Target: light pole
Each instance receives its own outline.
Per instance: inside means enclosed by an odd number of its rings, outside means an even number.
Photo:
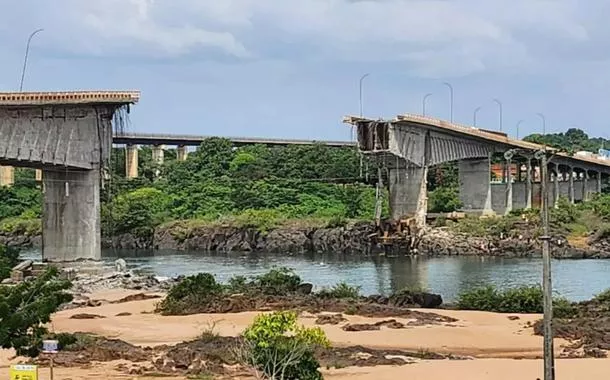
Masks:
[[[542,122],[543,132],[543,136],[546,135],[546,120],[544,114],[540,113],[537,113],[537,115],[541,118]]]
[[[428,93],[423,97],[422,104],[423,116],[426,116],[426,102],[429,97],[432,96],[432,93]]]
[[[27,41],[27,43],[25,52],[23,65],[21,78],[19,91],[22,92],[24,79],[26,70],[28,57],[29,53],[30,44],[33,37],[40,32],[41,32],[45,29],[37,29],[31,33]]]
[[[499,109],[499,129],[501,133],[503,130],[503,106],[501,101],[495,98],[492,100],[498,105]]]
[[[523,120],[519,120],[516,125],[516,138],[519,139],[519,137],[520,125],[525,121]]]
[[[454,99],[454,92],[453,87],[450,83],[446,82],[443,82],[443,84],[449,88],[450,94],[450,121],[453,122],[453,117]]]
[[[476,127],[477,125],[477,115],[479,111],[480,111],[482,107],[480,106],[476,108],[475,109],[473,113],[473,126]]]
[[[554,359],[553,334],[552,329],[552,317],[553,313],[552,302],[551,258],[550,249],[549,207],[548,178],[548,160],[546,146],[543,149],[536,152],[535,158],[540,161],[541,171],[541,189],[542,197],[541,217],[543,229],[543,233],[541,237],[542,243],[543,269],[543,327],[544,349],[544,380],[555,380]]]
[[[359,99],[360,113],[360,117],[364,116],[363,115],[363,80],[371,74],[367,73],[363,75],[362,76],[359,81]]]

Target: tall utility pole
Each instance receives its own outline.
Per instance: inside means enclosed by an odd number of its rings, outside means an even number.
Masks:
[[[27,63],[29,52],[29,50],[32,38],[37,34],[43,31],[45,29],[37,29],[31,33],[27,41],[23,65],[21,78],[19,91],[22,92],[26,69],[27,67]]]
[[[426,102],[429,97],[433,95],[432,93],[428,93],[423,97],[422,102],[422,108],[423,116],[426,116]]]
[[[454,92],[453,87],[450,83],[446,82],[442,83],[449,88],[450,94],[450,121],[453,122],[453,118],[454,100]]]
[[[519,120],[516,125],[516,138],[519,139],[520,135],[520,125],[525,121],[523,120]]]
[[[542,248],[543,264],[543,308],[544,314],[543,318],[544,346],[544,380],[555,380],[554,359],[553,334],[552,329],[552,318],[553,314],[552,305],[552,291],[550,245],[548,182],[548,161],[546,148],[535,153],[535,158],[540,161],[541,169],[541,185],[542,199],[541,216],[543,227],[543,236],[540,238],[543,244]]]
[[[497,99],[494,98],[493,101],[498,105],[499,109],[499,131],[502,132],[503,130],[503,106],[501,101]]]
[[[480,111],[482,107],[480,106],[476,108],[475,107],[473,114],[473,126],[476,127],[477,125],[477,115],[479,111]]]
[[[364,116],[363,115],[363,80],[371,74],[367,73],[363,75],[362,76],[359,81],[359,101],[360,113],[360,117]]]
[[[544,114],[540,113],[537,113],[537,115],[541,118],[542,124],[542,134],[543,136],[546,135],[546,120]]]

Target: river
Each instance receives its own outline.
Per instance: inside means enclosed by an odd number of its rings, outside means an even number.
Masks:
[[[296,256],[254,253],[233,253],[229,254],[198,252],[168,251],[122,251],[104,250],[103,260],[109,265],[118,257],[125,258],[128,268],[140,273],[168,277],[206,272],[214,273],[220,282],[236,275],[253,275],[262,273],[275,266],[292,268],[305,281],[313,283],[316,287],[329,286],[341,281],[360,286],[363,294],[387,294],[407,286],[420,286],[442,295],[446,302],[454,301],[461,291],[478,285],[490,283],[502,288],[525,284],[540,284],[542,269],[542,259],[527,259],[480,257],[442,257],[434,258],[412,257],[370,257],[331,255],[300,255]],[[585,300],[610,287],[610,260],[554,260],[552,274],[555,293],[574,301]],[[31,250],[23,253],[24,257],[40,260],[40,250]]]

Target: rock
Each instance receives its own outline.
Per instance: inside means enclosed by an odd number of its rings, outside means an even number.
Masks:
[[[389,303],[394,306],[401,307],[410,307],[417,306],[423,308],[435,308],[439,307],[443,303],[441,295],[425,292],[413,292],[409,290],[404,290],[399,292],[392,295],[389,299]]]
[[[513,315],[507,317],[507,318],[512,321],[518,320],[521,318],[518,316],[511,316]]]
[[[70,317],[70,319],[103,319],[107,317],[99,315],[84,313],[80,313],[82,314],[75,314]]]
[[[1,283],[2,285],[13,284],[13,280],[9,278],[7,278],[3,280],[2,281]]]
[[[319,315],[315,322],[316,324],[321,325],[331,324],[332,325],[336,325],[342,322],[346,321],[346,319],[341,315],[343,314],[321,314],[323,315]]]
[[[312,294],[311,293],[313,288],[313,284],[309,283],[303,283],[299,284],[296,290],[299,294],[306,295]]]
[[[369,331],[373,331],[380,330],[380,326],[373,324],[347,324],[342,327],[342,330],[349,332]]]
[[[126,312],[122,312],[115,315],[118,317],[127,316],[131,316],[132,314],[133,313]]]

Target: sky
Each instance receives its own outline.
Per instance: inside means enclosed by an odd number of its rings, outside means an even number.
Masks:
[[[350,129],[340,121],[344,115],[359,115],[359,81],[363,74],[371,74],[362,81],[364,116],[390,118],[402,113],[422,113],[422,97],[429,92],[427,115],[450,119],[449,82],[454,88],[454,121],[471,126],[474,108],[480,107],[478,127],[499,130],[499,107],[492,99],[499,99],[503,106],[503,130],[515,137],[517,121],[522,120],[520,135],[543,131],[539,112],[545,115],[547,132],[559,132],[575,126],[594,136],[610,137],[607,112],[610,101],[610,1],[602,0],[123,0],[0,0],[0,91],[18,91],[26,42],[31,31],[44,27],[32,40],[23,91],[80,90],[141,90],[141,102],[131,110],[129,130],[135,132],[175,133],[205,135],[350,140]]]

